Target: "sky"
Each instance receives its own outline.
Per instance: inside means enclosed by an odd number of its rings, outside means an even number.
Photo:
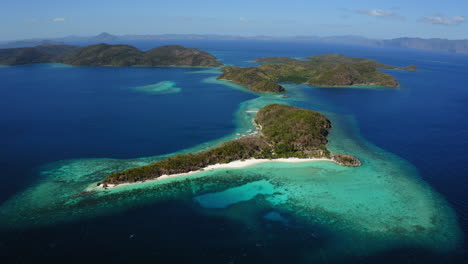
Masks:
[[[219,0],[45,0],[0,0],[0,41],[35,38],[51,38],[71,35],[90,36],[105,32],[117,35],[134,34],[209,34],[255,36],[259,35],[278,36],[293,36],[297,35],[318,36],[357,35],[373,38],[386,39],[400,37],[444,38],[453,39],[468,39],[468,0],[394,0],[390,1],[374,0],[236,0],[232,1]]]

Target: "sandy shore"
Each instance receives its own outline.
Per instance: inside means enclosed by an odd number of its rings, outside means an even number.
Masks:
[[[327,158],[307,158],[303,159],[299,158],[281,158],[277,159],[253,159],[243,160],[234,161],[229,163],[219,164],[210,165],[200,170],[187,172],[188,173],[175,174],[167,175],[163,175],[157,178],[145,181],[145,182],[161,180],[169,178],[187,176],[193,174],[199,173],[204,171],[208,171],[220,169],[230,169],[243,168],[263,163],[270,162],[298,163],[304,162],[319,161],[328,161],[335,162],[334,160]],[[143,183],[143,180],[138,182],[117,184],[119,185],[108,184],[106,188],[103,188],[103,185],[97,186],[94,185],[86,190],[97,189],[108,189],[136,184]]]

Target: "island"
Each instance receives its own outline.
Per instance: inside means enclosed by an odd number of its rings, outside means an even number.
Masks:
[[[32,64],[45,63],[54,63],[61,62],[64,58],[73,54],[77,52],[81,48],[77,46],[67,45],[47,45],[41,45],[34,47],[20,48],[16,48],[0,49],[0,65],[11,65],[9,66],[18,65]]]
[[[59,63],[77,66],[113,66],[117,67],[132,66],[189,66],[212,67],[217,67],[222,65],[215,57],[209,53],[193,48],[189,48],[177,45],[160,46],[147,51],[143,51],[129,45],[120,45],[99,44],[83,47],[68,45],[42,45],[34,47],[22,48],[0,49],[0,65],[18,65],[42,63]]]
[[[255,118],[257,130],[244,137],[224,143],[219,146],[202,152],[176,155],[152,164],[110,174],[101,182],[96,185],[106,188],[119,184],[139,182],[156,179],[163,176],[193,172],[205,169],[211,165],[222,164],[246,160],[253,160],[300,159],[305,161],[317,159],[333,161],[344,166],[360,166],[361,162],[356,158],[350,155],[331,153],[326,146],[328,142],[327,137],[331,124],[330,120],[320,113],[287,105],[277,104],[270,104],[260,109]]]
[[[395,78],[388,74],[384,73],[378,70],[385,69],[396,69],[413,71],[416,70],[416,66],[412,65],[405,67],[399,67],[383,64],[374,60],[364,58],[352,57],[336,54],[323,54],[325,55],[312,56],[306,57],[302,60],[286,57],[267,57],[254,60],[254,62],[264,63],[255,67],[244,67],[228,66],[221,68],[222,73],[217,79],[229,81],[245,86],[251,90],[256,92],[281,93],[287,90],[278,83],[285,82],[292,82],[298,84],[307,84],[312,86],[331,87],[343,87],[368,85],[392,87],[398,87],[399,84]]]

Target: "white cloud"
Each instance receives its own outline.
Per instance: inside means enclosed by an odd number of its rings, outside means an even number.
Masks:
[[[376,10],[358,10],[358,13],[363,14],[367,14],[365,15],[380,17],[390,16],[394,13],[393,12],[379,9],[374,9]]]
[[[446,17],[442,15],[436,15],[432,16],[429,16],[424,18],[423,21],[426,23],[430,24],[447,25],[457,25],[464,22],[465,20],[466,19],[462,16]]]
[[[354,11],[355,13],[365,15],[376,17],[385,17],[402,19],[405,17],[401,16],[394,12],[389,10],[377,9],[373,9],[371,10],[358,10]]]
[[[454,16],[453,18],[452,16],[452,21],[456,23],[461,23],[465,21],[465,18],[462,16]]]
[[[248,22],[249,20],[248,19],[244,17],[240,17],[239,20],[241,22]]]
[[[64,22],[65,20],[65,18],[52,18],[51,21],[56,22]]]

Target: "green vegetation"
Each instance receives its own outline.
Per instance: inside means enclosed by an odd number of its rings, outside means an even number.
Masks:
[[[213,67],[217,67],[222,65],[222,63],[218,62],[214,56],[206,52],[193,48],[187,48],[182,46],[174,45],[169,46],[163,46],[152,49],[146,52],[145,53],[143,65],[160,66],[198,66]]]
[[[99,44],[85,47],[81,49],[73,55],[63,58],[62,61],[65,64],[80,66],[129,66],[138,65],[141,63],[142,57],[143,52],[142,52],[134,47],[127,45],[117,45]]]
[[[216,67],[222,65],[214,56],[206,52],[191,48],[186,48],[182,46],[175,45],[158,47],[145,52],[141,51],[134,47],[127,45],[116,45],[100,44],[86,47],[82,49],[77,53],[62,60],[65,64],[85,66],[197,66]]]
[[[202,152],[193,154],[177,155],[150,165],[139,167],[121,172],[116,172],[109,175],[102,183],[105,184],[115,184],[140,181],[157,178],[163,175],[167,175],[183,173],[199,170],[207,166],[219,163],[228,163],[232,161],[246,159],[259,155],[268,149],[265,141],[259,138],[245,137],[238,140],[227,142],[215,148]]]
[[[338,163],[343,165],[344,166],[354,167],[362,165],[361,164],[361,162],[357,159],[354,157],[350,155],[340,154],[334,154],[333,157],[334,160]]]
[[[82,48],[77,46],[61,45],[40,45],[42,46],[23,48],[0,49],[0,65],[19,65],[41,63],[60,62],[62,57],[70,56]]]
[[[322,55],[306,57],[307,60],[303,61],[285,57],[267,57],[254,60],[256,62],[267,63],[256,67],[248,67],[244,68],[229,66],[222,68],[223,74],[217,78],[247,86],[252,91],[277,93],[286,91],[278,82],[291,82],[299,84],[306,83],[310,85],[330,87],[335,86],[372,85],[395,87],[399,85],[395,78],[385,73],[379,71],[379,69],[387,69],[416,70],[416,66],[398,67],[383,64],[373,60],[363,58],[349,57],[337,54],[326,54]]]
[[[54,45],[40,46],[29,48],[6,49],[0,50],[0,64],[9,65],[29,64],[38,63],[61,63],[79,66],[181,66],[193,66],[216,67],[222,65],[214,56],[206,52],[196,49],[175,45],[158,47],[145,52],[128,45],[117,45],[99,44],[85,47],[62,45]]]
[[[253,60],[253,62],[266,63],[292,63],[298,60],[295,60],[297,59],[286,57],[263,57],[265,58],[261,58]]]
[[[353,64],[338,64],[336,67],[325,70],[319,74],[309,79],[308,84],[316,86],[340,86],[363,85],[376,85],[392,87],[397,87],[398,83],[395,78],[387,74],[380,72],[372,63],[366,62],[360,62]]]
[[[303,154],[315,156],[329,156],[329,152],[326,149],[328,131],[331,127],[330,121],[323,115],[315,111],[301,109],[285,105],[273,104],[264,107],[258,111],[255,122],[262,127],[261,131],[265,140],[271,144],[274,148],[276,156],[286,154],[294,156]]]
[[[258,92],[278,93],[287,91],[273,79],[271,78],[260,69],[256,67],[243,68],[232,66],[222,67],[223,75],[222,73],[217,79],[231,81],[235,83],[247,86],[251,90]]]
[[[399,69],[411,71],[415,71],[417,70],[417,66],[415,65],[409,65],[409,66],[398,68]]]
[[[330,121],[323,115],[315,111],[301,109],[286,105],[272,104],[260,109],[255,120],[261,130],[260,136],[243,137],[237,140],[224,143],[219,146],[200,153],[177,155],[149,165],[110,174],[101,184],[115,184],[141,181],[158,178],[163,175],[179,174],[203,169],[205,167],[219,163],[225,163],[252,158],[263,159],[271,159],[295,157],[299,158],[324,157],[334,159],[337,163],[347,166],[359,166],[360,162],[352,156],[331,153],[326,149],[328,131],[331,127]]]
[[[341,64],[348,64],[363,63],[368,63],[379,69],[391,69],[396,68],[396,67],[380,63],[374,60],[364,58],[356,57],[350,57],[339,54],[327,53],[329,54],[326,54],[314,56],[305,57],[305,59],[307,59],[315,63],[336,65]]]

